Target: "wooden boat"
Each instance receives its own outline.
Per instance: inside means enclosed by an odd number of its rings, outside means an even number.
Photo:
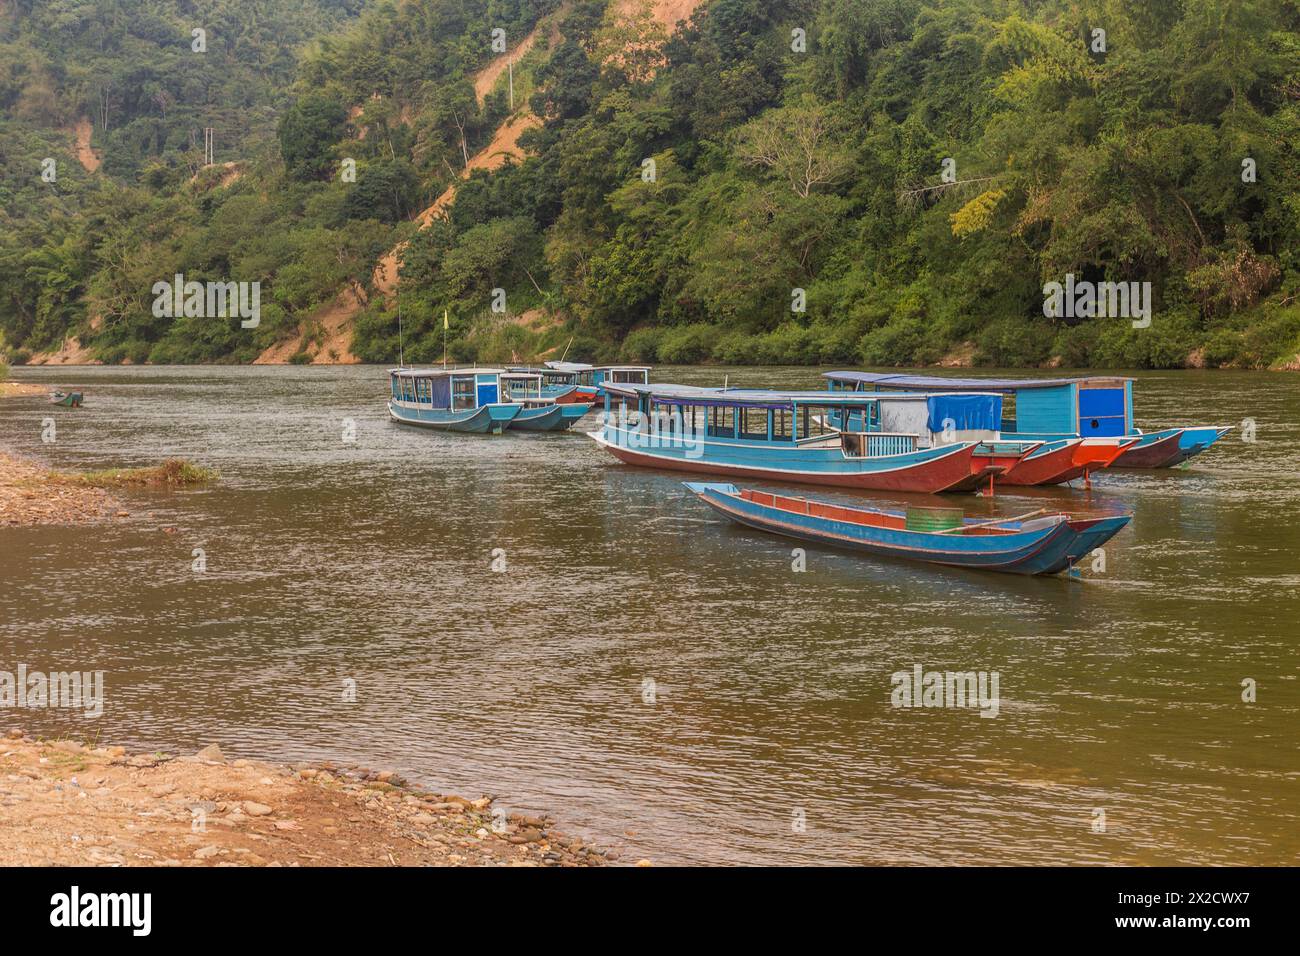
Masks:
[[[595,388],[594,400],[599,403],[605,401],[605,384],[648,384],[648,374],[651,367],[619,365],[598,366],[581,363],[573,363],[561,361],[546,361],[545,366],[550,372],[570,376],[574,385],[584,388]]]
[[[1018,463],[1037,443],[1010,445],[997,442],[995,426],[1001,412],[1000,395],[883,395],[714,389],[685,386],[607,383],[603,429],[587,434],[618,459],[633,465],[728,476],[889,491],[929,493],[970,490]],[[837,429],[827,424],[835,415],[865,423],[853,429]],[[955,430],[938,423],[952,420]],[[612,405],[621,399],[617,416]]]
[[[391,369],[390,373],[390,395],[388,406],[390,417],[399,423],[458,432],[502,434],[525,406],[502,398],[501,369]]]
[[[570,371],[562,371],[546,367],[538,368],[523,366],[515,366],[508,369],[512,373],[517,372],[540,375],[542,380],[542,394],[560,404],[582,404],[593,405],[597,403],[599,396],[598,387],[578,383],[578,373]]]
[[[77,408],[81,407],[83,402],[83,394],[80,392],[73,392],[65,393],[61,391],[56,391],[50,394],[49,400],[51,404],[64,407]]]
[[[522,406],[519,412],[510,422],[509,428],[528,431],[554,431],[567,429],[591,410],[593,403],[561,402],[546,393],[543,376],[535,371],[509,370],[499,374],[502,398]]]
[[[1173,427],[1145,433],[1133,423],[1133,379],[1099,376],[1065,379],[966,379],[848,371],[825,372],[833,390],[934,392],[980,390],[997,392],[1012,399],[1015,418],[1002,422],[1001,437],[1008,440],[1039,440],[1050,443],[1075,438],[1085,439],[1069,468],[1063,468],[1053,476],[1043,464],[1037,484],[1059,483],[1104,467],[1141,468],[1172,467],[1202,452],[1232,429],[1220,426]],[[1003,477],[1003,483],[1027,484],[1032,470],[1025,468],[1018,482],[1014,471]]]
[[[1064,483],[1081,477],[1089,485],[1092,472],[1109,466],[1130,447],[1136,443],[1136,439],[1090,438],[1069,438],[1045,442],[1016,466],[996,478],[998,484],[1018,486],[1047,485]]]
[[[867,510],[752,490],[725,484],[687,482],[683,485],[718,512],[737,523],[775,534],[876,555],[945,565],[1022,574],[1053,574],[1065,571],[1128,524],[1132,516],[1075,517],[1064,513],[1044,514],[1037,512],[1008,519],[962,519],[947,527],[927,527],[908,513]]]

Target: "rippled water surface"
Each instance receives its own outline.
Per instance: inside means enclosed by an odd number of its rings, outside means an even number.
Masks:
[[[385,418],[386,373],[377,367],[15,369],[16,380],[85,388],[83,410],[52,409],[39,397],[0,400],[0,445],[66,470],[152,463],[176,454],[219,469],[223,480],[206,491],[128,494],[130,517],[87,528],[0,529],[0,668],[104,669],[108,703],[100,721],[24,711],[0,720],[45,732],[97,733],[106,741],[175,752],[217,742],[229,753],[284,759],[324,758],[398,770],[442,792],[494,793],[507,809],[554,812],[567,830],[656,862],[1041,863],[1295,863],[1300,849],[1300,654],[1300,377],[1192,372],[1141,375],[1136,390],[1140,425],[1256,422],[1256,442],[1233,435],[1182,470],[1103,474],[1092,491],[1065,488],[946,498],[976,514],[1012,515],[1044,506],[1136,512],[1132,524],[1109,543],[1104,571],[1085,567],[1081,578],[1036,579],[890,563],[809,548],[805,573],[793,572],[790,542],[729,526],[684,493],[680,476],[619,465],[582,434],[462,436],[399,428]],[[1002,704],[996,720],[969,709],[892,709],[890,674],[912,668],[998,671]],[[817,386],[817,372],[805,369],[657,369],[656,380],[712,384]],[[57,441],[41,443],[42,418],[56,421]],[[193,548],[205,549],[207,573],[191,571]],[[1244,679],[1257,681],[1257,703],[1241,702]],[[357,703],[340,702],[344,680],[356,680]]]

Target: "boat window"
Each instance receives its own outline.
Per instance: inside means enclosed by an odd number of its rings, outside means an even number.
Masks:
[[[734,410],[731,406],[723,407],[714,406],[709,409],[709,423],[707,433],[712,436],[721,437],[734,437],[735,433],[734,418]]]
[[[699,434],[702,411],[699,406],[688,405],[676,406],[674,410],[680,417],[681,428],[683,433],[689,435],[695,435]]]
[[[611,381],[618,383],[628,383],[647,384],[648,380],[647,375],[645,370],[635,369],[620,369],[613,370],[609,373]]]
[[[392,376],[390,380],[390,389],[394,399],[400,399],[399,382],[400,381],[396,376]]]
[[[767,440],[767,410],[760,408],[744,407],[736,409],[739,428],[739,437],[749,439]]]
[[[792,413],[786,409],[774,409],[772,413],[772,440],[787,441],[791,439]]]
[[[455,376],[452,381],[452,410],[461,410],[472,409],[476,407],[475,386],[474,376]]]
[[[832,416],[830,408],[804,406],[799,409],[800,420],[798,437],[802,439],[822,436],[831,434],[836,430],[830,426],[829,420]],[[844,409],[836,409],[835,420],[842,420]]]

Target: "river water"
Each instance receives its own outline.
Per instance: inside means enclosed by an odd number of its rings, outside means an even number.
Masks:
[[[678,475],[621,466],[582,434],[459,436],[402,428],[386,420],[386,372],[373,366],[15,369],[15,380],[84,388],[84,409],[52,409],[38,396],[0,401],[0,446],[65,470],[151,464],[176,454],[220,470],[222,481],[204,491],[128,493],[131,517],[89,527],[0,528],[0,669],[104,670],[107,702],[98,721],[51,711],[0,712],[0,723],[176,753],[216,742],[229,754],[288,760],[326,759],[400,772],[440,792],[495,794],[508,811],[553,812],[563,829],[654,862],[1294,864],[1300,856],[1300,683],[1296,682],[1300,625],[1300,377],[1254,373],[1140,373],[1136,390],[1139,425],[1254,423],[1254,442],[1237,431],[1184,469],[1101,474],[1093,488],[1011,489],[995,498],[948,496],[974,514],[1009,515],[1045,507],[1135,512],[1134,520],[1078,578],[1031,579],[886,562],[808,547],[805,572],[792,570],[791,542],[730,526],[685,493]],[[894,709],[891,674],[914,668],[998,672],[1000,711],[990,720],[975,709]],[[656,381],[820,387],[813,369],[656,369]],[[42,419],[55,419],[56,441],[42,442]],[[203,549],[207,571],[193,571],[194,549]],[[1256,701],[1243,702],[1243,681],[1254,681]]]

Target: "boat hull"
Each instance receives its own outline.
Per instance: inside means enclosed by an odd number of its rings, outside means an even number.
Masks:
[[[1011,486],[1029,486],[1054,484],[1069,480],[1078,467],[1075,461],[1075,451],[1082,443],[1083,439],[1070,439],[1059,443],[1053,442],[1027,456],[997,479],[998,483]]]
[[[1059,573],[1129,523],[1129,515],[1090,519],[1060,519],[1044,524],[1031,522],[1006,534],[950,535],[864,525],[854,517],[873,513],[810,501],[750,492],[761,500],[746,500],[734,485],[686,483],[686,487],[717,512],[737,523],[770,533],[877,556],[974,569],[1031,575]],[[801,502],[807,510],[802,513],[796,510]]]
[[[461,433],[484,434],[501,434],[518,414],[521,406],[510,404],[487,405],[456,412],[438,409],[413,409],[397,405],[390,401],[388,407],[391,418],[401,424]]]
[[[616,458],[630,465],[694,473],[848,488],[909,493],[935,493],[969,487],[972,477],[972,458],[977,442],[968,442],[920,453],[856,460],[846,458],[836,450],[837,457],[825,456],[824,468],[819,470],[806,463],[804,467],[780,463],[723,461],[706,456],[687,458],[682,448],[631,448],[625,443],[608,440],[602,432],[590,432],[589,436]],[[779,454],[768,450],[768,457]]]
[[[1185,429],[1176,428],[1141,436],[1137,442],[1118,457],[1111,467],[1126,468],[1151,469],[1169,467],[1179,463],[1187,457],[1181,453],[1180,442]]]
[[[562,406],[552,403],[535,407],[523,407],[510,423],[510,428],[514,430],[533,431],[550,431],[565,427]]]
[[[1021,463],[997,479],[998,483],[1013,486],[1053,485],[1088,476],[1091,472],[1108,467],[1137,440],[1089,439],[1071,438],[1046,442],[1042,449],[1027,456]]]

